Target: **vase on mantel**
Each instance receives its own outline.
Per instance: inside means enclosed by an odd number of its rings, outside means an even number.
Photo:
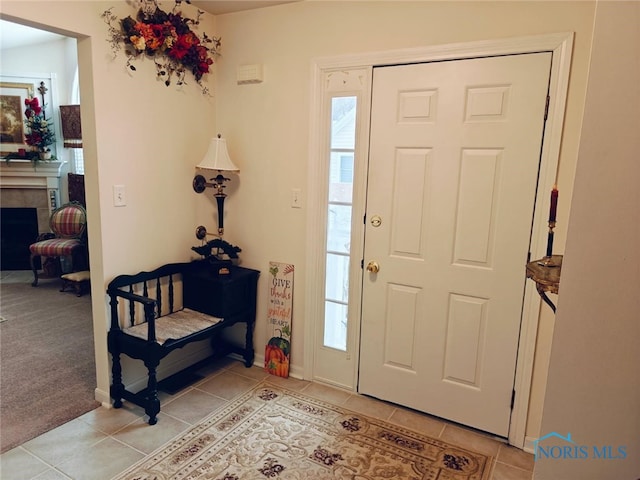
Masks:
[[[51,152],[49,151],[41,151],[40,150],[39,155],[40,160],[50,160],[51,158]]]

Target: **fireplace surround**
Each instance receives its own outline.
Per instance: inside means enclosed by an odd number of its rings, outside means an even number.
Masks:
[[[35,209],[37,221],[37,234],[49,232],[49,218],[52,211],[60,205],[60,179],[62,167],[66,162],[57,161],[33,163],[25,160],[12,160],[8,162],[0,159],[0,204],[3,209]],[[7,241],[11,242],[20,238],[20,242],[26,242],[21,232],[11,230],[21,228],[17,223],[12,226],[8,226],[9,230],[2,232],[3,242]],[[25,212],[25,216],[33,214]],[[2,266],[3,271],[8,269]]]
[[[0,248],[0,263],[2,270],[31,270],[30,259],[29,245],[37,239],[38,235],[37,215],[35,208],[10,208],[3,206],[0,210],[0,233],[1,237]]]

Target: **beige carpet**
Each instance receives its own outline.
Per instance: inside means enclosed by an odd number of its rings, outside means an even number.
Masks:
[[[0,282],[0,405],[0,453],[7,451],[35,437],[67,422],[99,406],[95,399],[94,390],[96,385],[91,298],[89,294],[77,298],[74,292],[60,292],[61,283],[56,280],[43,280],[37,288],[31,286],[32,272],[3,272]]]
[[[380,479],[425,480],[487,480],[490,474],[491,457],[466,450],[389,423],[364,416],[325,402],[277,387],[265,382],[162,447],[113,480],[241,480],[264,479],[343,479],[366,480]],[[163,428],[160,424],[148,428]]]

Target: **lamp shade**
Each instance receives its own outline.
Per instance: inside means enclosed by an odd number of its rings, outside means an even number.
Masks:
[[[211,170],[235,172],[239,172],[239,168],[235,166],[229,156],[226,144],[226,140],[219,135],[216,137],[212,138],[206,154],[200,163],[195,167],[200,169]]]

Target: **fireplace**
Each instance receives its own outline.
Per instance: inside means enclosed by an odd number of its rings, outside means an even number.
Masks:
[[[30,269],[28,262],[29,257],[28,246],[42,233],[49,232],[49,218],[53,210],[59,206],[60,190],[60,171],[65,162],[42,162],[35,164],[29,161],[19,160],[12,160],[8,162],[0,159],[0,199],[2,222],[2,256],[0,266],[1,270],[22,269]],[[24,252],[25,243],[27,248],[26,259],[28,266],[24,267],[24,257],[20,260],[15,259],[22,268],[14,268],[10,259],[18,252]],[[10,243],[5,248],[5,241]]]
[[[37,208],[3,208],[0,209],[0,232],[1,236],[0,247],[0,265],[2,270],[30,270],[30,260],[29,245],[35,242],[38,236]]]

